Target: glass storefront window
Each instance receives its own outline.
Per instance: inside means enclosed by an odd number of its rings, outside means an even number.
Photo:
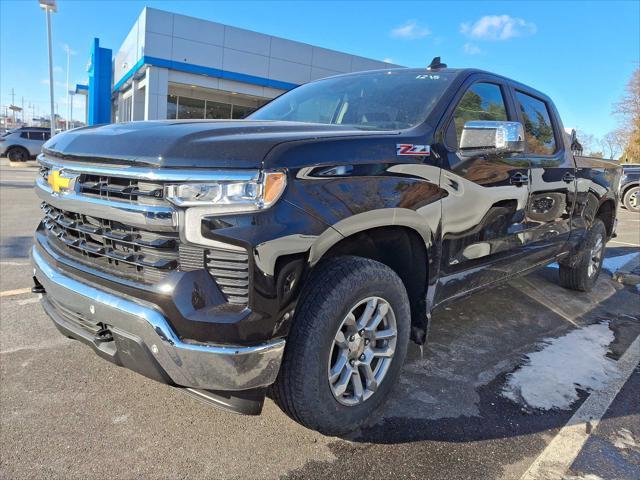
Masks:
[[[204,119],[205,101],[203,100],[180,96],[178,104],[177,117],[179,119]]]
[[[249,106],[240,105],[211,100],[207,100],[172,94],[167,95],[167,96],[167,119],[242,119],[255,111],[257,106],[266,103],[266,101],[256,101],[256,106]]]
[[[255,108],[237,105],[234,104],[231,118],[236,119],[242,119],[251,113],[255,110]]]
[[[176,119],[177,117],[177,105],[178,103],[177,98],[179,98],[175,95],[168,95],[167,100],[167,119]]]
[[[231,114],[232,104],[221,103],[212,101],[206,101],[206,119],[227,119],[231,118]]]

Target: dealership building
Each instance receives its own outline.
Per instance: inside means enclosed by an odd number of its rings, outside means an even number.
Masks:
[[[242,118],[269,100],[298,85],[313,80],[342,73],[384,68],[396,65],[239,28],[147,7],[141,13],[116,54],[100,45],[98,38],[94,42],[88,69],[89,75],[87,117],[89,124],[138,120],[173,119],[221,119]]]

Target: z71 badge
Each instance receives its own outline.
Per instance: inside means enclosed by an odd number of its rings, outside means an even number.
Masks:
[[[401,144],[397,144],[397,156],[426,156],[430,155],[430,145]]]

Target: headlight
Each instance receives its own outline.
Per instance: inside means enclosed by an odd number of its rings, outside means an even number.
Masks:
[[[258,177],[245,180],[221,180],[193,183],[184,183],[165,186],[165,197],[174,204],[182,207],[199,206],[205,206],[220,207],[220,213],[253,211],[267,208],[277,201],[286,187],[286,174],[282,172],[264,172]]]

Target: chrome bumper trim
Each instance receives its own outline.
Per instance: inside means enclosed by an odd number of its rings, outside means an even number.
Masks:
[[[169,207],[146,205],[113,201],[83,195],[73,192],[62,194],[56,194],[43,178],[37,178],[35,187],[36,195],[43,201],[59,209],[115,221],[140,228],[158,231],[177,231],[177,214],[175,210]]]
[[[286,342],[282,339],[255,346],[227,346],[187,343],[178,338],[165,317],[150,304],[129,300],[77,281],[51,267],[34,246],[31,253],[37,279],[54,302],[91,323],[105,323],[114,332],[139,339],[174,383],[181,386],[204,389],[227,391],[245,390],[267,386],[276,380]],[[51,318],[59,325],[64,315],[61,311]],[[91,341],[91,334],[87,332],[84,338]],[[70,325],[61,325],[69,330]]]

